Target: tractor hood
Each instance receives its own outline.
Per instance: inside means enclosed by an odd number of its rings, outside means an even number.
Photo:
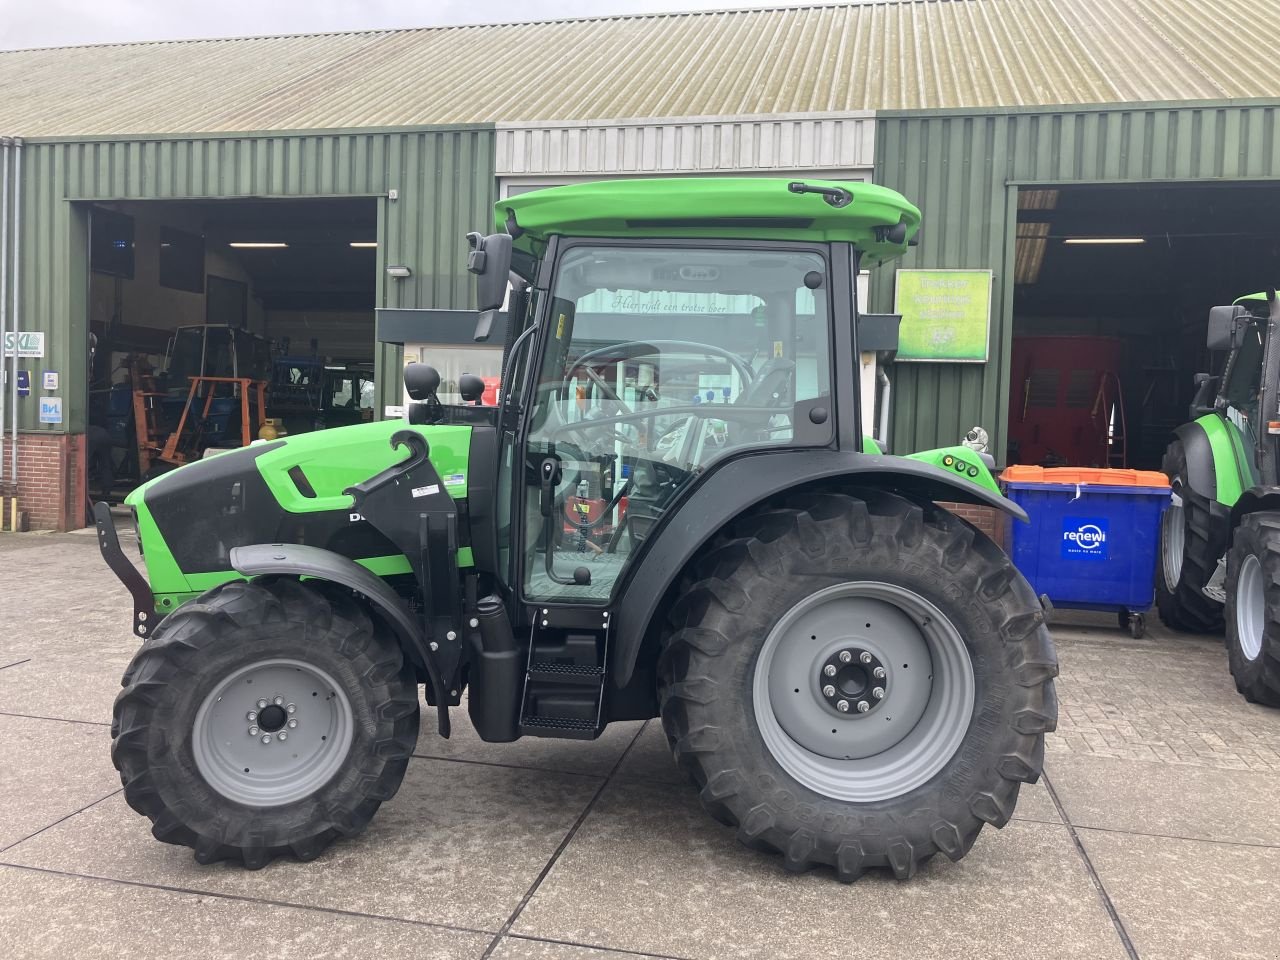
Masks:
[[[160,613],[165,611],[165,595],[173,605],[236,576],[229,562],[230,549],[260,543],[301,543],[325,548],[358,561],[381,576],[410,570],[406,558],[355,511],[345,490],[406,457],[406,451],[391,448],[391,435],[409,426],[401,419],[349,426],[267,441],[207,457],[151,480],[131,493],[125,502],[134,508],[143,555]],[[467,493],[467,467],[471,427],[454,425],[411,426],[428,440],[431,460],[452,498],[463,499]]]

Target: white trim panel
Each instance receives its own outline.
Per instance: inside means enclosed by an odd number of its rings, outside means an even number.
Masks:
[[[496,170],[498,177],[700,173],[717,174],[779,170],[870,170],[874,162],[875,114],[813,115],[608,122],[499,124],[496,133]]]

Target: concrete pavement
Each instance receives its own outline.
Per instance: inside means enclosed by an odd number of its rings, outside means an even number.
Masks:
[[[1233,689],[1220,639],[1171,636],[1155,621],[1139,642],[1113,628],[1113,617],[1075,618],[1054,625],[1062,664],[1060,729],[1047,744],[1047,776],[1023,791],[1014,821],[1002,831],[984,830],[972,853],[958,864],[937,857],[908,884],[873,875],[846,887],[824,870],[792,877],[774,857],[750,852],[703,812],[672,762],[657,722],[614,725],[596,742],[528,740],[508,745],[485,744],[459,719],[450,742],[424,730],[404,784],[360,838],[335,846],[313,863],[276,862],[259,872],[196,864],[186,849],[159,844],[124,802],[108,753],[111,704],[137,641],[129,635],[130,599],[101,562],[92,535],[0,535],[0,955],[7,957],[367,957],[621,959],[627,955],[692,958],[800,958],[868,952],[891,958],[1271,958],[1280,953],[1280,803],[1280,712],[1247,705]]]

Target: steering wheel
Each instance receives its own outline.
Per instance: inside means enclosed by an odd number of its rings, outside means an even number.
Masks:
[[[583,369],[589,379],[600,387],[606,398],[618,404],[622,413],[629,414],[633,411],[610,385],[593,370],[591,361],[606,357],[608,362],[617,364],[636,357],[660,353],[664,348],[676,352],[681,351],[722,359],[729,363],[739,375],[743,384],[741,392],[745,393],[755,378],[755,373],[749,364],[728,350],[714,345],[691,341],[671,340],[632,340],[598,348],[580,356],[567,370],[561,384],[561,390],[567,391],[570,383],[579,369]]]

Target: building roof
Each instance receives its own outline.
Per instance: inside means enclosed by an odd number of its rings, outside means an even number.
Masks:
[[[861,3],[314,35],[141,43],[0,52],[0,133],[22,137],[226,132],[493,122],[718,116],[1271,97],[1280,96],[1280,81],[1246,52],[1280,48],[1280,25],[1272,0],[865,0]]]

